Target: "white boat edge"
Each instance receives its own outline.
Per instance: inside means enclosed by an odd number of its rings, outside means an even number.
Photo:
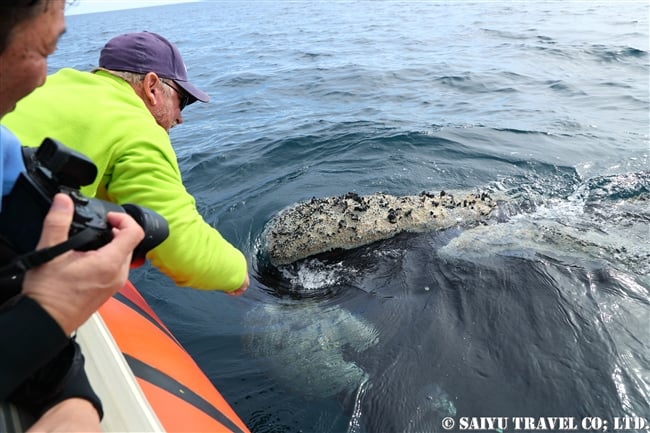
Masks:
[[[136,379],[100,314],[95,312],[77,331],[77,340],[86,359],[85,366],[87,374],[94,391],[100,396],[105,414],[100,426],[106,432],[161,432],[165,431],[138,384]]]

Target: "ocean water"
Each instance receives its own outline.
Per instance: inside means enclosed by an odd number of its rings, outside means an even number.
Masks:
[[[647,2],[267,1],[213,1],[67,17],[68,30],[49,62],[52,72],[65,65],[87,70],[95,67],[101,45],[122,32],[151,30],[175,42],[185,58],[191,80],[213,97],[209,104],[193,104],[184,113],[184,123],[170,132],[187,188],[196,197],[200,212],[249,258],[252,284],[242,298],[177,287],[149,265],[132,273],[132,280],[253,432],[443,432],[443,418],[451,417],[456,432],[462,417],[573,417],[579,427],[585,417],[600,417],[612,430],[615,417],[650,417],[650,283],[649,6]],[[351,192],[408,195],[441,190],[487,190],[505,194],[513,204],[512,213],[499,224],[421,234],[405,234],[349,252],[323,256],[275,269],[265,256],[263,232],[277,212],[302,200]]]

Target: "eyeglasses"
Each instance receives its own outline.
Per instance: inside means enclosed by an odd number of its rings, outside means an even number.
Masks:
[[[185,92],[181,90],[180,90],[166,81],[161,79],[161,82],[169,87],[175,91],[179,96],[179,109],[182,111],[190,102],[190,96]]]

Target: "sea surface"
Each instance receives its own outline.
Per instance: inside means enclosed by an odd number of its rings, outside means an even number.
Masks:
[[[185,182],[205,219],[245,253],[250,263],[251,288],[241,297],[177,287],[150,265],[135,271],[132,280],[254,433],[289,432],[340,433],[437,432],[451,419],[457,432],[463,417],[509,417],[508,431],[514,431],[513,417],[571,417],[580,429],[582,420],[599,418],[611,432],[615,417],[643,417],[650,423],[650,287],[649,2],[241,1],[216,1],[69,16],[66,33],[49,63],[51,72],[65,66],[91,70],[105,41],[123,32],[150,30],[170,38],[183,53],[191,81],[211,95],[211,103],[191,105],[171,134]],[[346,193],[410,195],[444,190],[485,191],[506,195],[510,211],[495,223],[428,233],[405,234],[352,251],[316,257],[283,267],[273,268],[265,254],[264,232],[277,212],[300,201]]]

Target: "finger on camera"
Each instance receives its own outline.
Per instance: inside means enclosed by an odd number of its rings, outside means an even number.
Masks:
[[[52,246],[67,240],[74,213],[74,206],[71,198],[65,194],[59,193],[54,196],[50,209],[43,222],[43,227],[37,249],[39,249]]]
[[[109,212],[107,215],[107,219],[109,223],[113,228],[113,235],[125,246],[125,250],[131,251],[141,242],[144,237],[144,231],[140,225],[128,214],[115,212]]]

